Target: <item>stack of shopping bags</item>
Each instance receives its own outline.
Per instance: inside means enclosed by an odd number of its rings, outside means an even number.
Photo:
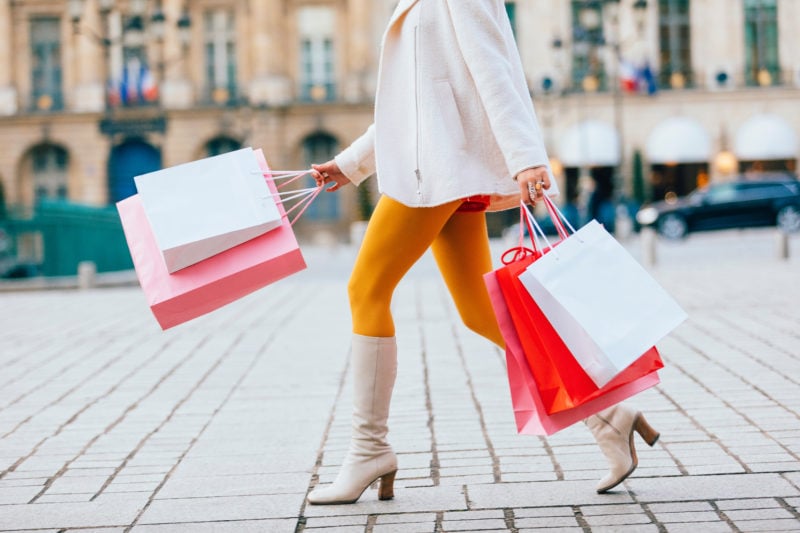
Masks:
[[[596,220],[575,231],[548,197],[544,202],[558,232],[558,241],[551,244],[525,205],[521,206],[520,244],[503,255],[503,266],[484,277],[505,342],[508,376],[517,428],[520,433],[549,435],[659,383],[657,371],[664,366],[655,344],[686,319],[686,314],[633,257]],[[531,238],[529,247],[523,240],[525,226]]]
[[[262,150],[243,149],[135,177],[138,193],[117,204],[136,272],[150,307],[161,327],[167,329],[217,309],[267,285],[301,270],[306,266],[292,228],[293,224],[319,192],[318,188],[296,189],[286,192],[278,190],[306,172],[270,172]],[[295,199],[294,205],[287,210],[283,203]],[[293,219],[288,218],[292,211],[297,211]]]

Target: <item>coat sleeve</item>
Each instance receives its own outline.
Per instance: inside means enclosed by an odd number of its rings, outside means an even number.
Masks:
[[[503,12],[503,3],[498,0],[446,0],[460,52],[475,83],[482,104],[489,118],[491,128],[505,159],[510,175],[515,176],[525,169],[542,165],[549,166],[548,159],[542,136],[527,89],[521,63],[516,45],[507,39],[511,28],[504,28],[508,23]]]
[[[371,175],[375,173],[376,169],[375,156],[375,143],[374,124],[368,128],[366,132],[354,141],[351,145],[336,156],[335,160],[340,169],[354,185],[358,185]]]

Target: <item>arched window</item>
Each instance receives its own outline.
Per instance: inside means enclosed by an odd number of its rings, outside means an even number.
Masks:
[[[33,197],[35,202],[45,199],[66,199],[68,195],[68,155],[65,149],[52,144],[42,144],[33,148],[30,156],[33,180]]]
[[[228,137],[220,136],[209,141],[206,145],[207,156],[214,156],[240,149],[242,146],[240,142],[234,139]]]
[[[328,134],[320,132],[308,136],[303,143],[303,159],[305,168],[310,168],[312,163],[323,163],[334,157],[338,152],[338,143],[336,139]],[[321,193],[314,201],[304,215],[307,219],[318,220],[337,220],[340,215],[340,199],[338,194]],[[313,180],[310,176],[306,178],[308,188],[315,185]]]

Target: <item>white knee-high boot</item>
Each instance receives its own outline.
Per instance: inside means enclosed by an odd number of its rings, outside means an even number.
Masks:
[[[647,422],[642,414],[622,404],[618,404],[591,416],[584,421],[594,436],[609,464],[610,472],[597,484],[597,492],[602,494],[613,488],[626,479],[636,468],[638,464],[638,458],[635,450],[633,432],[637,432],[649,446],[654,446],[660,435]]]
[[[353,399],[353,422],[350,448],[339,473],[332,485],[314,490],[307,496],[310,504],[336,504],[355,503],[368,486],[380,478],[379,499],[386,500],[393,498],[393,484],[397,468],[397,459],[387,440],[389,408],[397,370],[397,350],[395,337],[372,337],[353,335],[351,360],[354,392]]]

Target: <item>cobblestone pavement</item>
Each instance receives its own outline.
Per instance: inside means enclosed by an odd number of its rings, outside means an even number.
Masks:
[[[400,346],[400,368],[390,425],[401,468],[394,501],[380,503],[369,489],[355,506],[306,506],[305,495],[316,483],[332,481],[345,451],[349,433],[350,381],[347,374],[349,329],[345,282],[352,249],[306,247],[309,269],[199,320],[161,333],[137,288],[0,293],[0,530],[59,532],[349,532],[558,531],[568,532],[799,531],[800,520],[800,260],[776,260],[772,232],[754,231],[692,237],[685,243],[660,246],[656,276],[688,310],[691,319],[659,345],[666,363],[661,384],[634,399],[663,437],[653,449],[639,442],[640,469],[611,495],[597,495],[593,490],[606,465],[585,427],[581,423],[546,439],[515,434],[502,353],[461,326],[428,256],[404,280],[394,303]],[[800,254],[800,241],[793,239],[793,251]],[[638,254],[638,240],[628,244]]]

